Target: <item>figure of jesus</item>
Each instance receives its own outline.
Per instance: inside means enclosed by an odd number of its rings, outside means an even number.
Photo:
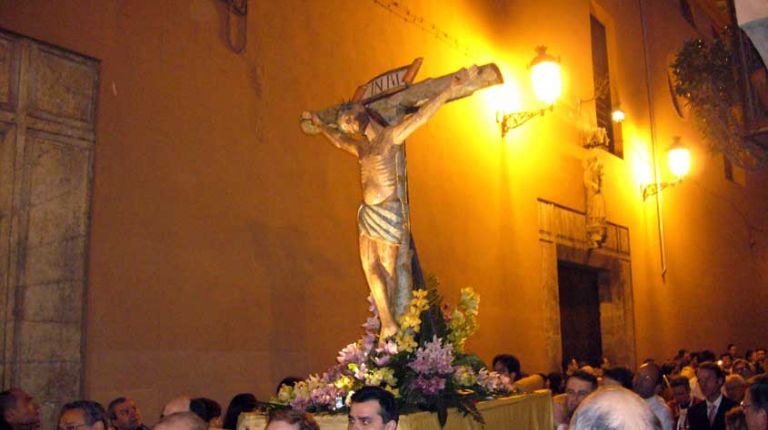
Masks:
[[[397,259],[402,246],[409,246],[403,239],[409,237],[405,195],[398,191],[399,171],[404,175],[404,168],[398,165],[398,155],[406,138],[433,116],[443,104],[454,96],[458,88],[477,74],[477,67],[459,71],[442,91],[422,104],[416,112],[390,125],[377,113],[360,103],[351,103],[340,109],[337,119],[338,130],[328,126],[314,113],[305,113],[303,117],[310,117],[314,125],[337,147],[357,157],[360,165],[363,200],[358,211],[359,248],[362,267],[381,321],[380,342],[395,334],[398,328],[397,319],[410,299],[411,291],[397,291],[406,285],[410,288],[410,282],[398,282]]]

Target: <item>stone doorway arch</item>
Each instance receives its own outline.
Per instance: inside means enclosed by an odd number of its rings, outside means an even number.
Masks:
[[[601,248],[590,248],[587,240],[585,214],[556,203],[538,199],[539,241],[541,255],[542,285],[545,295],[543,314],[545,319],[545,347],[549,358],[548,367],[554,371],[561,370],[562,356],[562,345],[558,275],[558,263],[563,262],[581,265],[599,270],[598,286],[600,317],[600,328],[603,353],[614,365],[622,365],[634,369],[636,364],[633,304],[631,275],[629,229],[609,222],[606,241]]]

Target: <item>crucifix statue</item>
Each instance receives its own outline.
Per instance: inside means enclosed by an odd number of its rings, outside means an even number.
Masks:
[[[322,134],[335,146],[357,157],[360,165],[363,200],[358,210],[359,251],[364,274],[381,321],[379,339],[381,343],[398,331],[397,319],[405,310],[410,300],[413,281],[412,264],[413,253],[410,227],[405,150],[405,139],[431,118],[444,103],[470,95],[478,89],[503,82],[498,68],[492,64],[479,67],[473,66],[445,76],[411,84],[421,63],[421,59],[417,59],[410,65],[387,72],[360,86],[350,102],[318,112],[303,112],[301,127],[308,134]]]

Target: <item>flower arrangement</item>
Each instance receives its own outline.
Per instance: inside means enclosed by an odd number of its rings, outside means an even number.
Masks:
[[[378,337],[380,322],[374,306],[370,306],[371,315],[363,326],[365,332],[361,339],[345,347],[339,352],[336,365],[320,375],[313,375],[293,386],[283,385],[272,402],[273,407],[286,407],[313,412],[342,412],[346,410],[349,396],[356,390],[367,385],[379,386],[393,393],[400,404],[402,412],[425,410],[436,412],[441,426],[445,425],[448,407],[455,407],[479,421],[484,422],[475,405],[478,400],[510,394],[511,386],[507,377],[488,370],[478,356],[464,352],[465,341],[478,329],[479,296],[470,288],[462,289],[458,305],[451,313],[441,311],[439,297],[436,292],[436,280],[430,279],[430,288],[414,290],[408,308],[399,319],[399,331],[385,340]]]

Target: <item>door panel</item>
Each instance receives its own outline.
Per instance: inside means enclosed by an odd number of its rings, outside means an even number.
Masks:
[[[593,365],[599,365],[602,357],[602,346],[600,321],[599,278],[599,271],[586,267],[558,262],[558,275],[563,359],[566,365],[573,357],[579,362],[585,361]]]

